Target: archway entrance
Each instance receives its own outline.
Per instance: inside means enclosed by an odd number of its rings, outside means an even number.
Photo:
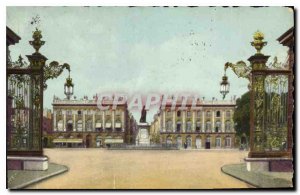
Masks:
[[[102,143],[101,142],[101,138],[102,137],[98,136],[96,138],[96,147],[99,147],[97,148],[101,147]]]
[[[92,143],[91,137],[92,139],[91,135],[87,135],[86,138],[86,143],[85,141],[86,147],[86,148],[90,148]]]
[[[67,123],[67,131],[69,132],[73,131],[73,124],[72,120],[69,120]]]
[[[200,137],[196,137],[196,147],[197,149],[201,148],[201,144],[202,146],[201,142],[201,138]]]
[[[190,149],[192,148],[192,140],[191,136],[187,136],[186,139],[187,148]]]
[[[179,135],[177,138],[177,146],[178,148],[182,148],[182,139]]]
[[[206,139],[205,145],[205,149],[210,149],[211,145],[210,142],[211,144],[211,139],[212,138],[208,137]]]

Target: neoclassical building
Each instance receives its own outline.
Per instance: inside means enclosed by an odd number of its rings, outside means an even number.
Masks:
[[[74,99],[59,99],[58,97],[54,97],[52,105],[53,105],[53,142],[56,147],[106,147],[111,144],[126,143],[134,143],[136,130],[137,130],[136,123],[133,117],[129,112],[127,108],[127,103],[118,103],[115,109],[113,107],[113,100],[105,99],[102,100],[102,106],[108,106],[109,109],[105,110],[100,110],[97,105],[97,100],[96,96],[90,100],[86,97],[80,100]]]
[[[235,140],[235,132],[233,118],[236,103],[234,99],[229,101],[206,101],[198,99],[194,107],[192,107],[192,102],[187,100],[186,109],[181,109],[182,100],[178,100],[174,109],[171,109],[172,105],[170,103],[165,106],[161,106],[159,112],[154,115],[154,120],[151,124],[150,131],[150,138],[152,142],[159,141],[160,143],[177,145],[177,147],[183,147],[185,142],[188,148],[233,148]]]

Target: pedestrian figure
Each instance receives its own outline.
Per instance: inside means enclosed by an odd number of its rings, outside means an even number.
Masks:
[[[187,143],[185,141],[184,146],[184,148],[187,149]]]

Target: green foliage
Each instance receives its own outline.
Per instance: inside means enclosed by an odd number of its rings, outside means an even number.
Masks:
[[[236,102],[236,106],[237,106],[234,114],[233,119],[236,125],[236,135],[240,137],[244,134],[248,137],[249,137],[250,133],[250,92],[247,92],[240,97],[242,98],[238,98]]]

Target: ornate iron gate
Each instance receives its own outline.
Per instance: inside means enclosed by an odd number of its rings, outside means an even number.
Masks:
[[[277,63],[276,58],[273,63],[268,66],[266,64],[269,57],[259,52],[266,43],[262,41],[264,36],[260,33],[257,33],[254,37],[255,40],[252,43],[258,51],[256,54],[249,58],[252,68],[251,73],[252,77],[251,103],[250,126],[251,149],[248,157],[291,157],[292,149],[291,129],[292,111],[290,106],[292,99],[292,90],[290,90],[292,84],[293,74],[292,69],[289,65],[289,61],[285,64]]]
[[[27,65],[20,56],[17,62],[8,61],[7,66],[7,149],[8,155],[42,155],[42,126],[43,108],[44,68],[47,58],[38,52],[39,48],[45,43],[41,39],[42,37],[41,32],[37,29],[33,34],[33,39],[35,40],[29,42],[37,51],[31,55],[26,55],[31,64]]]

